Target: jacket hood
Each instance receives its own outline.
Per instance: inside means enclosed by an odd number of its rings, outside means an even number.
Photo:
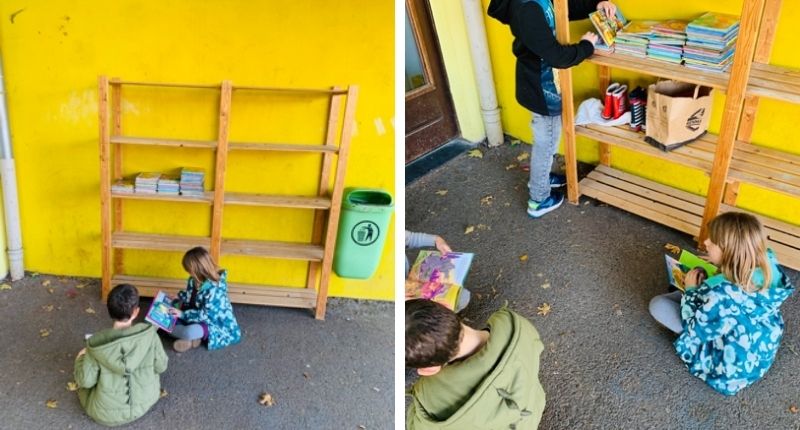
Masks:
[[[139,342],[141,338],[149,337],[155,334],[156,328],[148,323],[138,323],[128,328],[122,329],[110,329],[99,332],[89,338],[87,342],[87,349],[92,351],[93,357],[104,367],[117,374],[123,375],[131,372],[139,366],[143,359],[147,356],[150,342]]]
[[[498,20],[504,24],[509,24],[510,20],[510,14],[511,4],[512,0],[491,0],[488,9],[488,15]]]

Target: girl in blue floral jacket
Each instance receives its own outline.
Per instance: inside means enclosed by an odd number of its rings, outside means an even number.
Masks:
[[[702,269],[694,269],[686,274],[685,291],[677,306],[676,298],[682,294],[677,292],[655,297],[650,304],[651,313],[659,322],[680,335],[674,343],[677,353],[690,372],[722,394],[732,395],[763,377],[774,361],[783,334],[784,324],[779,306],[790,296],[794,289],[786,275],[782,272],[772,250],[767,249],[764,231],[759,221],[752,215],[728,211],[709,222],[709,237],[704,243],[708,252],[708,260],[719,268],[717,274],[703,281]]]
[[[175,351],[182,352],[197,347],[206,339],[209,350],[215,350],[237,343],[241,340],[241,331],[233,312],[227,289],[227,272],[219,268],[205,248],[196,247],[186,252],[182,261],[183,268],[190,274],[186,290],[178,292],[177,309],[172,312],[179,317],[178,323],[171,334],[178,339],[172,344]]]

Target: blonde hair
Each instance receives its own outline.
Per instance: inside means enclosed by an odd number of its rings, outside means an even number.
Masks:
[[[202,247],[195,247],[186,252],[182,260],[183,267],[195,281],[198,287],[203,284],[206,280],[211,280],[217,283],[220,279],[219,268],[212,258],[208,251]]]
[[[771,282],[771,272],[767,254],[766,236],[761,223],[756,217],[745,213],[737,212],[728,212],[717,216],[709,224],[709,239],[720,248],[722,253],[719,270],[729,280],[742,287],[745,291],[753,292],[769,286]],[[755,285],[752,279],[757,267],[761,269],[763,276],[763,285]]]

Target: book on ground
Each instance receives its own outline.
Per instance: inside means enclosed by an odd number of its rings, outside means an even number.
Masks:
[[[174,309],[165,292],[159,291],[157,295],[155,296],[147,313],[145,316],[145,320],[168,332],[172,332],[177,322],[177,317],[169,313],[169,309]]]
[[[471,264],[474,254],[470,253],[451,253],[444,255],[437,251],[422,250],[410,270],[406,285],[406,290],[405,294],[407,299],[422,298],[435,301],[453,310],[458,302],[458,296],[462,288]]]
[[[702,267],[706,272],[707,278],[709,278],[717,272],[716,266],[685,250],[682,250],[677,260],[665,253],[665,257],[669,284],[685,292],[684,279],[687,272],[696,267]]]

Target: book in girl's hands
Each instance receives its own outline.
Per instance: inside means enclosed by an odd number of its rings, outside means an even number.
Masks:
[[[168,332],[172,332],[177,322],[177,317],[169,313],[169,309],[174,309],[167,295],[163,291],[159,291],[157,295],[155,296],[149,309],[145,316],[145,320]]]
[[[706,277],[709,278],[717,272],[717,268],[699,257],[685,250],[681,250],[678,260],[674,259],[669,255],[665,255],[666,264],[669,284],[677,288],[682,291],[685,291],[685,286],[684,279],[687,272],[694,268],[699,267],[703,268],[706,273]]]
[[[614,45],[617,32],[619,31],[626,25],[627,21],[622,14],[618,7],[614,18],[608,18],[604,11],[596,11],[589,14],[589,18],[603,41],[609,47]]]
[[[405,294],[407,299],[422,298],[435,301],[453,310],[458,302],[458,297],[470,267],[474,254],[470,253],[450,253],[443,255],[437,251],[425,251],[420,252],[410,271],[406,284]]]

